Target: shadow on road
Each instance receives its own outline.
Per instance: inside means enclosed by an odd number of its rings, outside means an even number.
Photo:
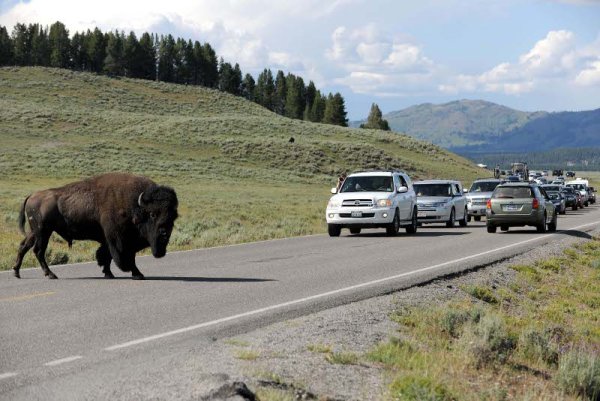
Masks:
[[[422,237],[432,237],[453,236],[457,236],[469,234],[469,232],[459,231],[424,231],[420,229],[419,229],[415,235],[415,236]]]
[[[261,282],[278,281],[273,279],[247,278],[223,277],[199,277],[177,276],[145,276],[145,281],[169,281],[192,282],[232,282],[236,283],[241,282]],[[121,276],[111,279],[107,279],[98,275],[97,277],[87,277],[67,278],[67,280],[108,280],[106,281],[115,280],[131,280],[131,277],[125,276]]]
[[[589,234],[589,233],[577,230],[558,230],[557,232],[571,236],[579,238],[587,239],[591,239],[594,237]]]

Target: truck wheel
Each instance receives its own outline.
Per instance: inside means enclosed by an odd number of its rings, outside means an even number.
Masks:
[[[466,208],[465,207],[464,213],[463,220],[462,218],[459,222],[459,225],[462,227],[466,227],[468,223],[468,212]]]
[[[328,227],[328,232],[330,237],[339,237],[341,233],[341,229],[340,225],[334,224],[329,224]]]
[[[453,209],[452,208],[449,220],[446,223],[446,227],[451,228],[455,226],[455,210]]]
[[[400,227],[400,223],[397,208],[394,217],[393,222],[389,224],[386,228],[386,234],[389,236],[396,236],[398,233]]]
[[[497,227],[489,224],[487,224],[487,232],[490,233],[496,233],[497,229]]]
[[[413,211],[412,216],[411,225],[406,227],[406,232],[409,234],[415,234],[417,231],[418,224],[417,219],[417,208],[414,208]]]
[[[578,208],[577,204],[575,204],[572,206],[572,210],[574,211],[578,210]]]

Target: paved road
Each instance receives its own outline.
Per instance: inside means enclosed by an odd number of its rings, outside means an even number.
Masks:
[[[93,399],[96,391],[119,398],[129,398],[115,389],[107,392],[107,381],[125,376],[148,375],[166,358],[174,358],[207,349],[213,339],[228,336],[277,321],[396,290],[443,275],[478,267],[527,250],[561,236],[588,236],[586,232],[600,226],[600,207],[594,206],[559,217],[559,231],[554,234],[537,234],[533,228],[513,229],[507,233],[487,234],[484,223],[473,222],[467,227],[450,229],[440,225],[423,227],[413,236],[386,237],[381,230],[372,230],[359,236],[350,236],[346,230],[339,239],[321,235],[169,254],[159,261],[150,257],[138,257],[138,264],[148,280],[132,281],[128,276],[113,269],[118,276],[115,280],[103,280],[100,268],[91,263],[52,267],[60,280],[46,280],[39,268],[23,270],[20,281],[7,272],[0,273],[0,399]],[[151,379],[144,385],[153,386]]]

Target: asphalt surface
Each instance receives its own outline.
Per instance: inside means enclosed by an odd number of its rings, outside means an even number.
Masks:
[[[339,239],[321,235],[167,254],[166,258],[139,257],[137,263],[147,280],[134,281],[113,266],[116,279],[106,280],[95,262],[51,267],[60,280],[46,280],[40,268],[22,270],[22,279],[15,279],[10,272],[0,272],[0,399],[12,400],[51,399],[93,399],[97,398],[136,399],[135,394],[125,393],[124,381],[150,387],[167,385],[151,381],[153,375],[169,366],[169,375],[175,378],[183,367],[174,361],[209,355],[212,341],[304,314],[394,291],[444,275],[476,268],[529,250],[560,236],[586,237],[588,231],[600,226],[600,207],[594,206],[559,217],[557,234],[537,234],[534,228],[512,229],[507,233],[487,234],[484,222],[471,222],[468,227],[447,228],[442,225],[421,226],[416,235],[401,234],[397,237],[386,237],[384,230],[367,230],[358,236],[353,236],[345,229]],[[211,368],[205,357],[202,369],[209,372]]]

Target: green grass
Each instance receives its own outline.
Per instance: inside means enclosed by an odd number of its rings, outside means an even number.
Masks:
[[[490,400],[598,400],[600,396],[600,270],[595,264],[600,257],[600,237],[567,249],[562,256],[540,261],[533,264],[511,266],[518,274],[510,283],[492,289],[480,285],[466,286],[464,294],[440,305],[422,306],[398,309],[390,318],[399,324],[398,332],[393,338],[374,347],[366,356],[367,360],[382,366],[390,384],[387,396],[389,400],[451,400],[458,399],[467,401]]]
[[[247,350],[243,349],[241,350],[236,350],[234,353],[235,358],[242,360],[250,361],[254,361],[260,357],[260,352],[252,350]]]
[[[25,197],[33,191],[62,185],[71,181],[110,171],[125,171],[149,176],[159,183],[174,186],[180,201],[180,216],[173,234],[170,250],[199,248],[325,232],[324,209],[339,172],[379,168],[398,168],[406,170],[413,179],[436,178],[456,178],[468,183],[477,177],[488,174],[465,159],[432,145],[400,134],[371,130],[353,129],[294,120],[279,116],[249,101],[210,89],[129,79],[116,79],[64,70],[33,68],[0,68],[0,172],[0,269],[11,268],[21,236],[16,223],[19,209]],[[73,262],[93,259],[96,244],[78,242],[70,251],[56,239],[50,243],[54,254],[62,252]],[[23,266],[33,266],[38,264],[29,254]],[[292,135],[296,143],[287,142]]]

